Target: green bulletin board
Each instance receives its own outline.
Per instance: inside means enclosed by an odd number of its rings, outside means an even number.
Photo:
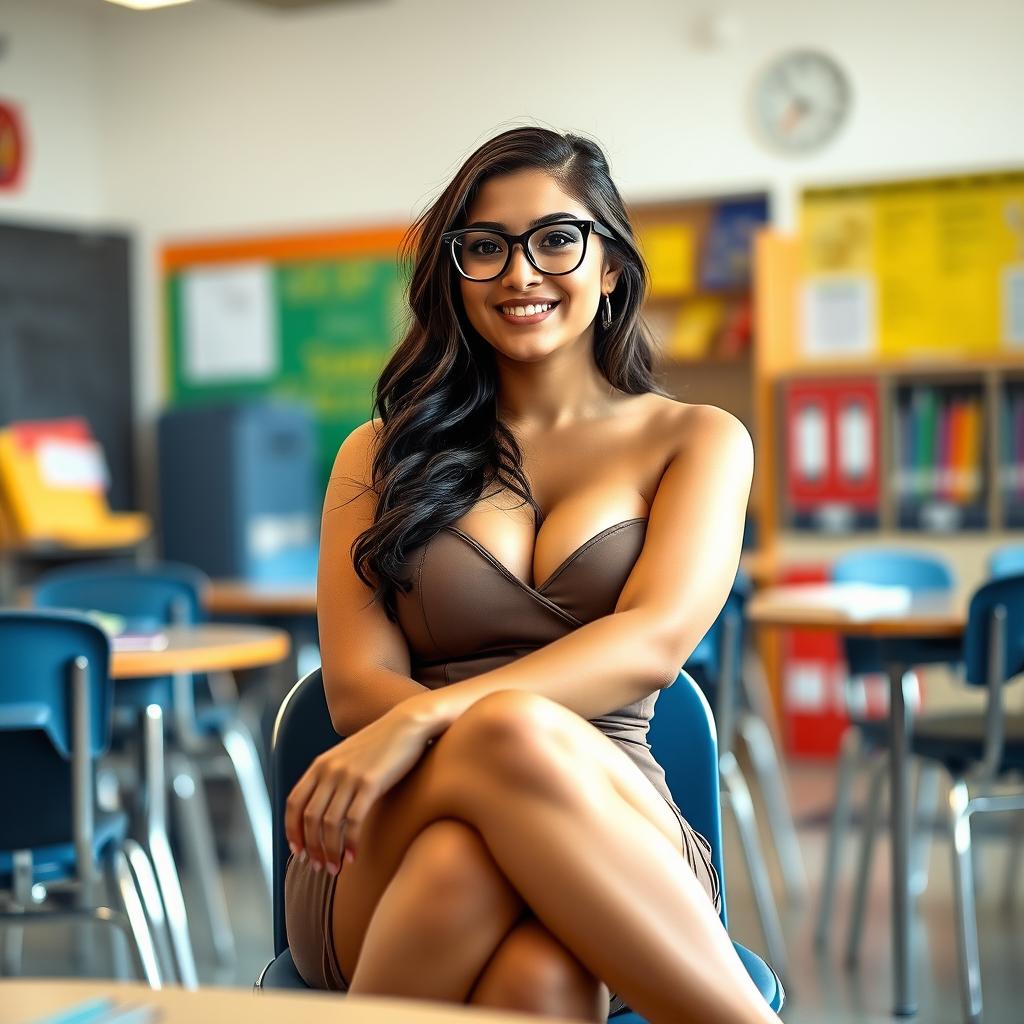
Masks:
[[[167,404],[180,405],[268,396],[303,403],[313,410],[318,428],[318,460],[321,484],[325,486],[339,446],[350,431],[370,418],[374,383],[406,327],[409,313],[396,259],[401,230],[385,230],[308,238],[183,246],[164,250],[167,327]],[[244,311],[240,320],[230,308],[248,303],[263,308],[260,330],[250,331]],[[212,332],[221,355],[197,355],[197,336],[205,333],[208,351]],[[263,351],[245,357],[246,346]],[[255,333],[263,339],[254,346]]]

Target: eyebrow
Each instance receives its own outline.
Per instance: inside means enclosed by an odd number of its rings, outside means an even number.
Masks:
[[[528,226],[528,229],[550,222],[569,219],[574,220],[583,219],[579,215],[563,211],[548,214],[531,221]],[[507,226],[499,222],[481,221],[476,221],[466,226],[467,228],[482,228],[493,229],[501,231],[507,231]]]

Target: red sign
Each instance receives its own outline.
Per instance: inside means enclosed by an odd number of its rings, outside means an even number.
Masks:
[[[25,136],[20,115],[15,107],[9,103],[0,101],[0,188],[12,188],[18,185],[24,164],[25,150]]]

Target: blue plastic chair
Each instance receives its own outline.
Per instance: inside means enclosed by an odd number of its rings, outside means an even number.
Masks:
[[[215,847],[199,773],[209,774],[226,751],[244,805],[269,894],[272,890],[272,865],[269,850],[272,832],[269,795],[252,731],[240,716],[237,702],[197,704],[195,696],[206,688],[206,677],[185,675],[118,682],[114,698],[127,736],[141,715],[144,727],[157,728],[150,720],[159,708],[169,713],[170,767],[176,783],[168,788],[180,805],[184,834],[202,892],[200,907],[206,916],[218,961],[229,964],[235,960],[235,944],[217,864]],[[80,564],[47,573],[37,581],[33,594],[37,607],[91,609],[125,617],[128,628],[151,629],[171,625],[194,625],[206,620],[202,597],[209,583],[207,576],[192,566],[166,562],[147,567],[110,561]],[[147,813],[146,836],[169,905],[168,914],[183,982],[190,987],[196,982],[194,959],[174,862],[170,856],[165,815]],[[158,806],[150,799],[148,809]]]
[[[757,666],[744,657],[746,645],[746,605],[753,588],[749,577],[740,571],[718,616],[683,667],[700,684],[713,708],[718,737],[719,771],[724,805],[732,811],[737,828],[768,957],[777,973],[786,980],[788,958],[783,930],[771,884],[749,787],[733,750],[737,733],[744,741],[761,790],[781,872],[788,892],[794,900],[802,900],[806,889],[803,861],[774,741],[765,717],[768,712],[755,687],[756,680],[744,676]]]
[[[717,773],[718,757],[714,723],[708,702],[690,676],[682,671],[674,684],[659,694],[658,709],[651,726],[651,745],[666,771],[670,787],[676,783],[673,795],[687,819],[712,845],[713,861],[722,885],[721,920],[727,925],[719,792]],[[294,966],[287,944],[284,909],[284,872],[288,851],[283,825],[285,804],[288,794],[316,756],[341,741],[331,725],[320,668],[301,678],[282,703],[275,726],[272,753],[272,784],[274,811],[274,957],[255,982],[256,989],[307,988]],[[784,990],[777,976],[760,957],[734,941],[739,956],[770,1006],[778,1012],[784,1002]],[[620,1024],[644,1024],[642,1017],[625,1010],[613,1018]]]
[[[104,922],[123,929],[133,940],[142,975],[152,987],[160,987],[161,978],[152,937],[132,869],[143,886],[152,884],[152,869],[142,849],[128,837],[125,813],[99,811],[95,799],[97,759],[109,748],[111,725],[112,687],[109,675],[110,643],[105,633],[87,616],[71,613],[0,610],[0,775],[6,782],[0,789],[0,889],[7,891],[15,909],[0,913],[0,919],[7,927],[5,965],[8,973],[19,972],[21,930],[24,925],[74,918]],[[121,905],[116,911],[94,902],[103,873]],[[35,895],[57,882],[59,892],[47,892],[41,909],[35,907]]]
[[[919,720],[909,743],[914,754],[944,767],[951,779],[948,822],[952,850],[958,960],[964,1019],[973,1023],[982,1020],[982,990],[974,896],[970,820],[972,815],[988,812],[1024,811],[1024,790],[1018,785],[1024,769],[1024,715],[1007,716],[1003,706],[1003,686],[1024,671],[1024,572],[987,582],[972,594],[963,644],[965,684],[988,690],[984,713],[970,719],[937,717]],[[990,793],[993,785],[1017,781],[1017,793]]]
[[[860,852],[845,955],[850,963],[858,957],[866,905],[870,866],[888,762],[888,718],[867,718],[851,700],[848,686],[846,705],[851,721],[841,740],[837,779],[815,935],[818,947],[827,945],[834,918],[834,899],[842,844],[849,825],[851,795],[856,772],[861,766],[871,768],[867,809],[864,817]],[[931,554],[900,548],[874,546],[848,553],[834,562],[831,574],[832,582],[902,586],[914,591],[952,591],[955,580],[945,560]],[[851,678],[885,672],[887,659],[910,665],[945,664],[958,669],[961,658],[960,640],[901,638],[882,641],[873,638],[844,636],[841,643]],[[914,834],[911,887],[915,893],[922,891],[927,877],[930,830],[926,827]],[[918,777],[917,814],[925,816],[938,797],[938,773],[924,769]],[[922,717],[915,716],[915,729]]]
[[[1000,547],[996,549],[990,554],[988,563],[989,575],[992,579],[1024,573],[1024,545],[1013,544]]]

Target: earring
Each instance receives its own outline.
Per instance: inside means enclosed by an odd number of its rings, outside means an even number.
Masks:
[[[612,320],[612,312],[609,294],[605,294],[603,299],[604,307],[602,313],[602,327],[606,330],[611,326]]]

